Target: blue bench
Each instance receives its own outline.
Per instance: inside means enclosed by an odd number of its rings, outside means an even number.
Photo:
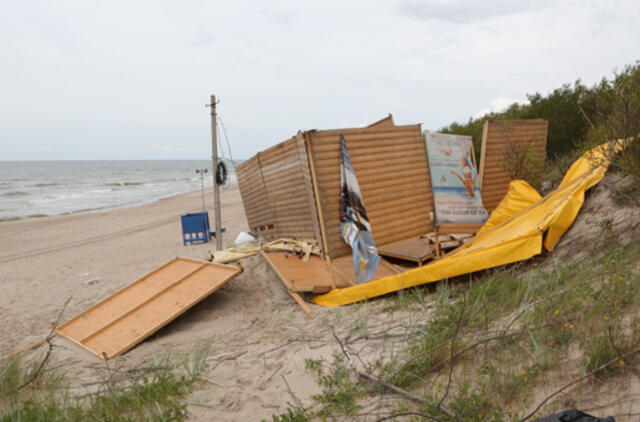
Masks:
[[[206,243],[211,239],[211,235],[209,221],[208,212],[200,212],[198,213],[189,213],[181,216],[183,243],[184,246],[188,243],[197,243],[201,242]]]

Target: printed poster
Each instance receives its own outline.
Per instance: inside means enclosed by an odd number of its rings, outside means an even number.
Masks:
[[[488,214],[483,205],[479,185],[478,174],[474,164],[473,155],[473,144],[471,136],[444,134],[425,132],[424,134],[432,183],[436,219],[437,223],[482,223],[487,220]]]

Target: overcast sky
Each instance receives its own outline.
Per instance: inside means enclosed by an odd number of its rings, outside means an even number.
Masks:
[[[0,10],[0,160],[71,159],[205,159],[211,156],[210,112],[204,107],[212,93],[219,98],[218,110],[229,136],[234,158],[246,158],[295,134],[300,129],[322,129],[361,126],[393,113],[397,124],[420,123],[430,131],[525,98],[527,93],[544,92],[580,78],[589,85],[640,58],[640,1],[475,1],[407,0],[385,1],[164,1],[31,1],[3,1]]]

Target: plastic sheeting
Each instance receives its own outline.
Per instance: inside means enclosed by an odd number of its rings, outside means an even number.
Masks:
[[[345,242],[351,246],[352,250],[354,270],[358,284],[370,281],[377,269],[380,259],[377,252],[371,232],[371,228],[360,189],[347,147],[345,137],[340,133],[341,155],[340,153],[341,191],[340,206],[339,213],[341,222],[340,231]]]
[[[610,145],[605,144],[586,153],[571,166],[558,188],[543,198],[535,200],[537,192],[527,184],[520,181],[512,182],[506,195],[487,222],[488,228],[484,227],[469,243],[459,248],[444,258],[431,264],[396,275],[354,286],[335,290],[323,295],[315,297],[311,302],[324,306],[338,306],[353,303],[408,288],[527,259],[542,252],[542,246],[552,252],[561,237],[573,222],[583,204],[585,191],[599,182],[605,174],[608,163],[607,156],[602,149],[608,149]]]
[[[303,261],[305,262],[309,259],[309,255],[313,253],[319,255],[320,251],[314,239],[304,239],[283,238],[261,245],[256,242],[247,243],[219,251],[215,251],[213,262],[224,264],[237,261],[244,258],[258,254],[263,250],[266,252],[287,251],[304,254]]]
[[[605,418],[601,418],[595,417],[575,409],[572,409],[557,413],[550,416],[538,419],[532,422],[615,422],[615,418],[610,416]]]

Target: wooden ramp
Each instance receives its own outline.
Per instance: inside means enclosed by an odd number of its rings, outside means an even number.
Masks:
[[[242,271],[241,268],[178,257],[167,263],[76,316],[55,330],[60,334],[106,360],[124,353],[172,321],[200,301],[211,294]]]

